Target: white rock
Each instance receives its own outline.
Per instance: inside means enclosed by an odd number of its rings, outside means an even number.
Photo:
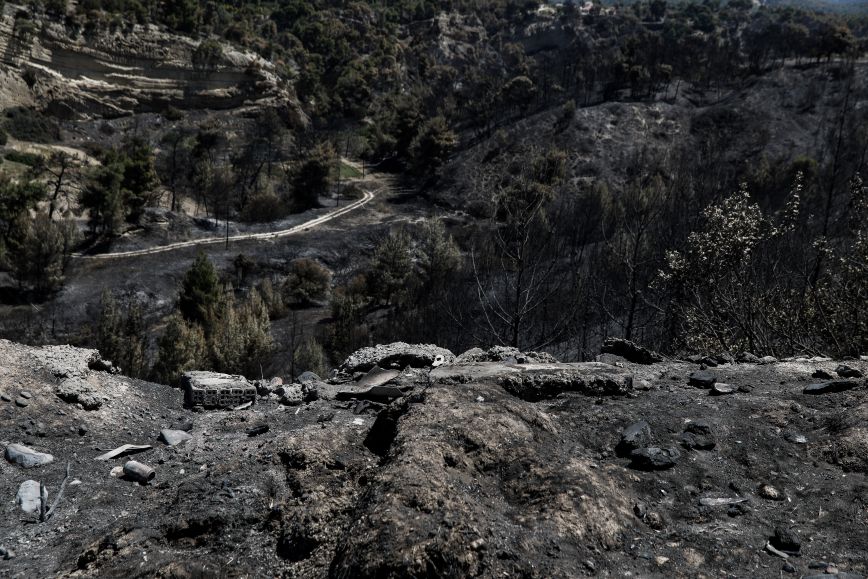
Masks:
[[[23,482],[20,486],[16,496],[16,502],[23,512],[30,514],[39,512],[41,503],[40,494],[40,483],[33,480],[28,480]]]

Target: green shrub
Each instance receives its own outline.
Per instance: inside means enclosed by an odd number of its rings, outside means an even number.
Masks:
[[[2,128],[11,136],[20,140],[41,143],[51,143],[60,140],[60,128],[56,121],[38,111],[21,107],[6,109]]]
[[[40,163],[42,156],[37,154],[29,153],[15,150],[7,151],[4,156],[6,160],[17,163],[33,167]],[[5,144],[5,140],[1,139],[0,140]]]

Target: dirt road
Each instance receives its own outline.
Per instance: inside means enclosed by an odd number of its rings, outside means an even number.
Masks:
[[[151,248],[121,252],[92,255],[73,254],[74,258],[90,260],[102,260],[132,257],[162,253],[185,248],[237,241],[266,240],[276,239],[307,231],[360,208],[372,200],[384,187],[373,191],[365,191],[362,198],[319,217],[283,230],[260,233],[241,234],[230,236],[218,236],[179,242]]]

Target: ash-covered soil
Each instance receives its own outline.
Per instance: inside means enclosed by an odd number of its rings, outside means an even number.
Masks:
[[[310,381],[299,404],[292,385],[258,384],[261,395],[252,407],[240,410],[184,409],[182,391],[107,373],[94,352],[65,347],[31,348],[0,340],[0,444],[21,444],[54,457],[52,463],[28,469],[0,460],[0,577],[569,577],[807,577],[837,573],[841,578],[865,575],[868,562],[868,404],[865,377],[839,378],[833,360],[797,360],[769,363],[727,363],[707,369],[717,388],[710,391],[697,363],[672,361],[640,366],[607,354],[596,364],[560,364],[535,355],[460,356],[454,361],[407,355],[393,355],[372,370],[355,372],[347,365],[328,382]],[[53,514],[45,523],[18,508],[15,494],[28,478],[45,484],[52,504],[70,463],[71,476]],[[155,479],[142,485],[116,473],[131,458],[156,469]],[[141,453],[100,462],[95,457],[124,444],[152,445]],[[157,439],[166,427],[189,432],[192,438],[171,448]],[[803,393],[808,384],[835,384],[819,395]],[[868,373],[868,361],[845,362],[856,373]],[[831,377],[811,378],[818,369]]]

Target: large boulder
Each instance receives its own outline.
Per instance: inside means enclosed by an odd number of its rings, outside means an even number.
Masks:
[[[69,403],[78,403],[86,410],[98,410],[101,406],[106,398],[98,392],[96,388],[89,383],[86,379],[78,377],[71,377],[62,381],[56,388],[56,395],[63,400]]]
[[[651,364],[663,361],[663,357],[658,353],[638,345],[628,340],[610,337],[605,340],[601,349],[601,353],[615,355],[623,358],[630,362],[642,364]]]
[[[54,457],[50,454],[38,452],[26,446],[19,444],[9,444],[5,451],[5,459],[11,463],[16,464],[24,468],[33,468],[46,465],[54,462]]]
[[[409,344],[402,342],[398,342],[389,344],[363,348],[353,353],[344,361],[339,370],[345,373],[366,372],[377,366],[386,369],[402,369],[408,366],[417,368],[430,367],[442,364],[452,364],[455,360],[454,354],[448,350],[434,345],[416,344]]]

